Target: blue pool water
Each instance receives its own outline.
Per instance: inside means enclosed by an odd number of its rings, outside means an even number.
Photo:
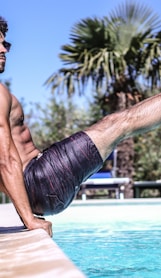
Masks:
[[[147,204],[139,203],[126,204],[122,203],[111,203],[110,205],[102,204],[93,204],[82,206],[71,206],[67,211],[53,219],[53,225],[54,239],[60,247],[75,264],[78,268],[84,272],[87,277],[92,278],[116,277],[121,278],[127,277],[144,278],[161,278],[161,202]]]

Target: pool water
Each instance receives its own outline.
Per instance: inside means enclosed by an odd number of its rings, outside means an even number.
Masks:
[[[92,278],[115,277],[122,278],[126,277],[145,278],[161,278],[161,203],[157,202],[152,202],[147,204],[141,203],[129,204],[120,202],[120,203],[101,204],[101,203],[82,206],[72,206],[63,213],[53,218],[53,224],[54,240],[67,255],[87,277]]]

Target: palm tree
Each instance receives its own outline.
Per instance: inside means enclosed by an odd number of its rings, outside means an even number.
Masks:
[[[139,101],[144,97],[141,90],[140,83],[153,88],[160,85],[160,59],[161,53],[160,49],[161,39],[161,34],[159,31],[161,24],[161,19],[151,9],[144,5],[137,4],[133,2],[126,2],[118,6],[108,17],[100,19],[95,17],[83,19],[72,27],[70,39],[72,44],[62,45],[63,52],[60,55],[60,59],[64,62],[64,66],[56,73],[49,78],[46,83],[51,85],[52,90],[65,90],[70,95],[76,92],[82,93],[86,85],[91,81],[104,114],[127,108]],[[127,139],[118,146],[118,176],[124,176],[133,177],[133,158],[134,154],[133,147],[133,139]],[[125,191],[125,197],[132,197],[132,187],[130,183]]]

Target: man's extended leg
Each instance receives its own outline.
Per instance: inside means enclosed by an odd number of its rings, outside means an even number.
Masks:
[[[70,204],[83,181],[99,170],[102,166],[103,162],[112,151],[116,144],[125,138],[143,132],[147,131],[161,124],[161,93],[140,103],[125,111],[109,115],[105,117],[100,121],[94,125],[86,129],[85,132],[79,132],[59,142],[57,142],[44,151],[42,156],[39,159],[35,158],[32,159],[25,169],[24,174],[25,183],[32,209],[35,214],[43,215],[60,213]]]
[[[155,128],[161,124],[161,94],[158,94],[143,101],[135,105],[129,109],[122,111],[123,112],[114,113],[104,117],[104,118],[95,124],[85,130],[88,135],[95,144],[103,160],[105,160],[119,142],[128,137],[141,133],[148,131]]]

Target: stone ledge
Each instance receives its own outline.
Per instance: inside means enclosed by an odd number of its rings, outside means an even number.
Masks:
[[[0,239],[0,278],[33,278],[51,278],[55,277],[64,278],[85,278],[85,276],[68,258],[63,252],[56,244],[48,235],[45,231],[41,229],[30,231],[22,230],[21,232],[3,233],[1,230]],[[0,205],[0,226],[7,229],[13,227],[11,224],[15,223],[15,228],[19,227],[22,223],[14,210],[14,208],[11,204],[9,205]]]

